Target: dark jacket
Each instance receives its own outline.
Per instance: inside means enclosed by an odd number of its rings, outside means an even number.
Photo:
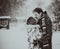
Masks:
[[[37,24],[39,24],[41,28],[39,29],[42,30],[42,35],[41,39],[43,39],[41,41],[45,44],[46,43],[49,42],[49,39],[51,43],[51,40],[50,40],[52,36],[52,22],[49,16],[48,18],[48,15],[45,15],[45,16],[40,19],[39,19]],[[43,26],[42,23],[42,19],[45,18],[44,23],[46,24]],[[44,31],[43,27],[45,27],[46,27],[45,31]],[[43,33],[45,32],[45,34]],[[45,42],[45,43],[44,43],[44,42]]]
[[[48,17],[47,13],[45,16],[38,20],[37,24],[39,24],[41,29],[43,30],[43,27],[46,27],[46,31],[47,33],[51,32],[52,32],[52,22],[50,18],[51,17]],[[45,26],[42,25],[42,19],[45,18],[44,23],[45,21]],[[51,34],[52,34],[53,33],[51,33]]]

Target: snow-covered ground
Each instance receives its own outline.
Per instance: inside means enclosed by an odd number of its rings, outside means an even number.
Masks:
[[[26,23],[18,22],[14,24],[12,24],[10,25],[10,29],[8,30],[4,28],[5,29],[0,29],[0,49],[28,49],[27,37],[27,33],[25,27],[26,27],[25,24]]]
[[[18,23],[12,24],[10,25],[10,29],[9,30],[5,29],[0,29],[0,49],[28,49],[27,35],[26,28],[27,27],[25,23],[20,22],[16,22]],[[60,32],[58,31],[54,32],[53,31],[52,41],[53,49],[60,49]]]
[[[51,48],[56,49],[60,49],[60,31],[55,31],[57,32],[53,32],[52,41],[52,45],[53,47]]]

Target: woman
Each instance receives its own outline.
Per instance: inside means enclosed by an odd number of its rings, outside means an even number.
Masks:
[[[29,17],[27,21],[27,25],[29,26],[28,29],[28,36],[29,48],[30,49],[39,48],[37,49],[41,48],[44,49],[42,47],[42,43],[40,39],[42,34],[43,33],[41,33],[39,28],[41,27],[39,23],[38,25],[38,19],[41,17],[42,13],[42,9],[40,8],[35,8],[33,11],[34,16],[35,14],[35,18],[33,17]]]

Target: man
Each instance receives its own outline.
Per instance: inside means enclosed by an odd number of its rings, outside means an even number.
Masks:
[[[37,20],[38,20],[37,23],[40,27],[41,30],[39,31],[43,31],[42,26],[42,19],[41,19],[43,15],[43,10],[40,8],[35,8],[33,11],[34,14]]]
[[[47,49],[52,49],[52,24],[51,20],[48,16],[46,10],[44,13],[41,8],[35,8],[34,11],[35,16],[39,17],[38,18],[38,20],[37,24],[39,24],[40,28],[39,29],[41,33],[42,31],[42,36],[40,40],[39,41],[41,48],[44,49],[46,48]],[[44,45],[46,45],[49,44],[49,47],[48,48],[46,47],[44,48]],[[45,41],[46,41],[46,42],[45,43]]]

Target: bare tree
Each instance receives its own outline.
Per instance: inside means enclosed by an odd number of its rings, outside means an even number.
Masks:
[[[55,16],[56,21],[55,21],[58,25],[58,30],[60,30],[60,0],[54,0],[54,3],[52,3],[53,8],[53,12]]]
[[[17,8],[17,6],[22,6],[23,5],[23,1],[26,1],[24,0],[0,0],[0,16],[3,15],[9,15],[11,11],[12,6],[13,8]]]

